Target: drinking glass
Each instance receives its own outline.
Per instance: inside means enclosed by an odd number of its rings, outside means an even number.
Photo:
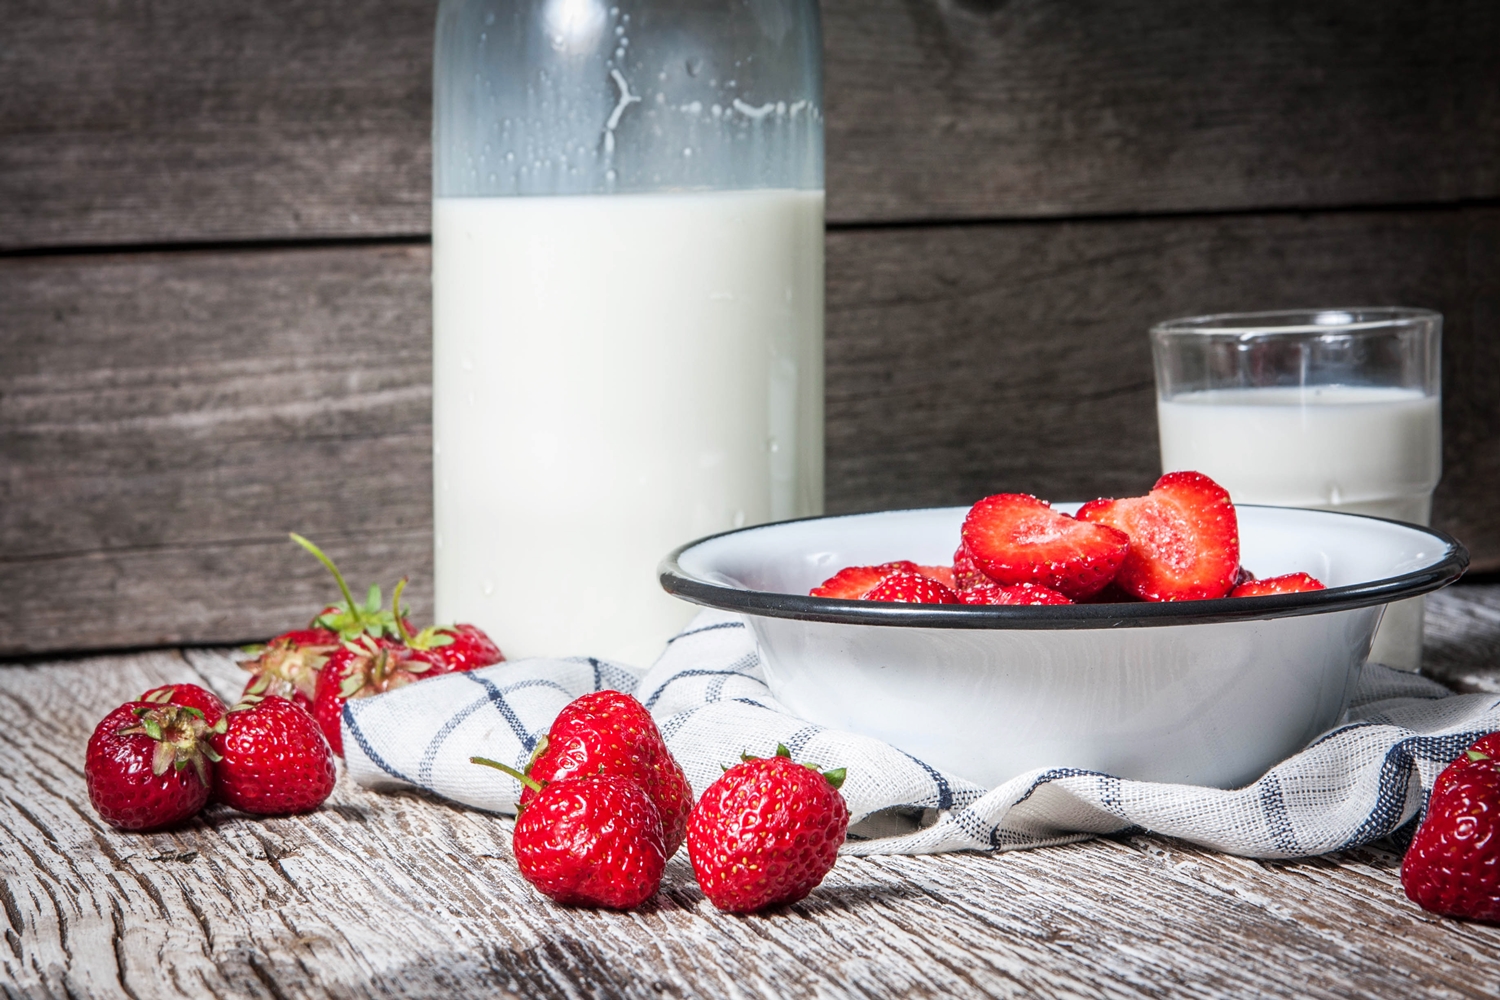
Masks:
[[[1376,516],[1426,525],[1430,520],[1431,496],[1441,474],[1440,373],[1441,315],[1430,310],[1407,308],[1352,308],[1225,314],[1169,320],[1151,328],[1158,397],[1157,409],[1163,470],[1197,469],[1226,487],[1235,502],[1312,508]],[[1387,607],[1370,659],[1413,671],[1421,664],[1423,602],[1419,597]]]

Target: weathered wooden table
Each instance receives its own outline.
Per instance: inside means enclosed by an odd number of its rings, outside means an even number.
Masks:
[[[811,898],[778,912],[752,917],[723,916],[704,900],[682,855],[670,863],[662,892],[641,911],[621,914],[559,908],[541,899],[518,877],[509,852],[510,822],[417,795],[375,795],[342,780],[326,807],[306,817],[256,820],[217,806],[172,833],[123,834],[100,824],[87,801],[81,767],[86,737],[105,711],[156,684],[193,680],[232,697],[243,679],[223,650],[165,650],[0,666],[0,843],[5,924],[0,983],[8,997],[307,996],[931,996],[1203,997],[1494,996],[1500,993],[1500,929],[1434,917],[1405,900],[1398,883],[1399,856],[1376,847],[1300,861],[1266,863],[1222,855],[1145,834],[1003,855],[845,858]],[[1427,670],[1462,690],[1500,691],[1500,584],[1463,585],[1433,597],[1429,607]]]

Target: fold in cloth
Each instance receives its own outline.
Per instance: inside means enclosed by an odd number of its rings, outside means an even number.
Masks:
[[[770,697],[752,633],[739,616],[710,611],[699,614],[644,675],[623,665],[590,658],[520,660],[474,671],[433,678],[379,696],[348,702],[343,715],[344,744],[351,777],[371,789],[419,788],[479,809],[512,814],[521,788],[515,779],[468,762],[476,754],[524,767],[558,712],[577,695],[606,688],[633,694],[648,707],[698,795],[744,752],[767,756],[781,742],[801,761],[848,769],[842,791],[853,819],[845,854],[913,854],[1036,847],[1140,827],[1229,853],[1260,858],[1299,857],[1360,845],[1394,833],[1419,814],[1436,775],[1474,740],[1500,728],[1500,699],[1493,695],[1455,695],[1432,681],[1375,664],[1367,665],[1345,721],[1244,789],[1230,790],[1129,780],[1074,768],[1037,769],[989,790],[957,778],[876,739],[816,726],[796,717]]]

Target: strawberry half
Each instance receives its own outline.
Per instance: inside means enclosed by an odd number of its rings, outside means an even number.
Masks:
[[[1076,601],[1098,592],[1110,582],[1125,560],[1130,540],[1125,533],[1110,525],[1084,522],[1052,509],[1046,502],[1025,494],[999,494],[982,499],[971,508],[962,527],[963,548],[979,571],[1000,585],[1035,584],[1055,590]]]
[[[866,594],[888,576],[896,572],[917,573],[920,568],[914,563],[902,560],[879,565],[846,567],[809,592],[811,596],[835,599],[856,600],[864,598]]]
[[[971,605],[1071,605],[1075,603],[1062,593],[1051,589],[1033,584],[1006,586],[990,583],[983,583],[959,592],[960,603]]]
[[[1175,601],[1221,598],[1230,593],[1239,574],[1239,544],[1236,514],[1227,491],[1202,473],[1183,471],[1164,474],[1146,496],[1123,499],[1099,499],[1084,505],[1077,514],[1081,520],[1118,529],[1129,537],[1129,551],[1114,581],[1123,590],[1147,601]]]
[[[1324,584],[1308,574],[1298,572],[1260,580],[1254,580],[1236,586],[1230,593],[1230,597],[1250,597],[1309,592],[1326,589]]]
[[[937,580],[916,572],[898,572],[888,576],[863,596],[862,600],[901,603],[926,604],[959,604],[958,596],[953,590]]]
[[[964,545],[961,542],[953,557],[953,565],[954,589],[961,591],[982,584],[993,583],[975,565]]]

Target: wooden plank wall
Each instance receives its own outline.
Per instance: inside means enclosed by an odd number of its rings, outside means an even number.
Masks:
[[[1061,4],[1040,0],[830,0],[825,4],[828,152],[828,498],[832,510],[965,501],[1002,487],[1073,498],[1143,489],[1157,471],[1147,325],[1166,316],[1234,309],[1369,303],[1425,305],[1445,312],[1445,473],[1435,517],[1469,544],[1481,569],[1500,563],[1500,203],[1500,7],[1491,0],[1328,2],[1157,0]],[[290,528],[321,538],[362,580],[411,572],[420,606],[430,578],[428,233],[431,0],[247,0],[234,6],[103,0],[8,0],[0,51],[0,427],[0,654],[250,639],[279,629],[325,592],[320,569],[283,541]]]

